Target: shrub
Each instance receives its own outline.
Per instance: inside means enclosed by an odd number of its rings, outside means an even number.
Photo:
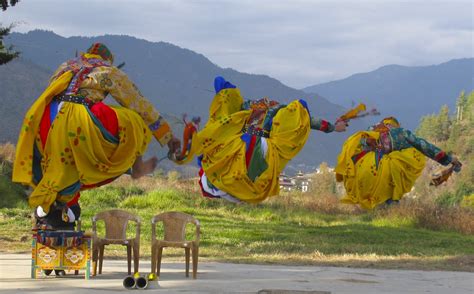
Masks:
[[[15,146],[11,143],[7,142],[9,143],[1,144],[0,145],[0,162],[4,161],[13,162],[15,157]]]
[[[11,179],[12,175],[12,164],[9,160],[4,160],[0,158],[0,207],[4,208],[21,207],[26,205],[26,201],[27,197],[25,188],[19,184],[13,183]],[[6,153],[2,153],[0,156],[2,156]],[[5,148],[0,150],[5,151]]]
[[[460,182],[457,186],[454,192],[448,191],[447,191],[442,194],[437,198],[436,197],[435,203],[441,206],[450,207],[459,206],[463,200],[465,196],[472,194],[474,191],[473,191],[471,186],[464,182]]]
[[[469,208],[474,209],[474,192],[473,194],[464,196],[463,200],[461,202],[461,207]]]
[[[443,206],[427,201],[423,201],[412,199],[405,199],[397,205],[392,205],[383,209],[378,209],[376,212],[376,218],[383,218],[392,219],[397,221],[404,220],[402,221],[413,223],[415,227],[423,228],[433,230],[451,230],[466,234],[474,234],[474,212],[471,208],[459,207],[451,207]]]
[[[177,182],[180,178],[180,173],[178,171],[172,170],[167,173],[167,177],[168,181],[173,182]]]

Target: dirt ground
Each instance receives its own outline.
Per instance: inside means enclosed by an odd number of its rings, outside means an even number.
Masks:
[[[168,263],[164,262],[158,284],[143,291],[161,293],[270,293],[274,294],[291,293],[449,293],[474,293],[474,273],[437,271],[379,270],[373,269],[303,266],[256,265],[204,262],[199,264],[197,280],[185,277],[184,268],[184,263]],[[55,277],[54,274],[48,277],[40,277],[36,280],[30,279],[31,256],[27,254],[0,254],[0,293],[109,293],[135,291],[141,290],[126,290],[121,283],[126,276],[126,260],[104,260],[103,275],[86,280],[83,275],[75,276],[70,272],[64,277]],[[140,265],[140,269],[143,274],[150,272],[150,261],[142,261]]]

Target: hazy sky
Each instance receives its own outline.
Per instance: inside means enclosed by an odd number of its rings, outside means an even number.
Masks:
[[[142,1],[110,0],[21,0],[17,5],[0,14],[0,22],[4,25],[17,21],[15,31],[24,32],[38,28],[51,30],[62,36],[96,36],[106,34],[125,34],[152,41],[164,41],[201,53],[221,67],[230,67],[242,72],[264,74],[278,79],[289,86],[299,88],[346,77],[354,73],[370,71],[387,64],[415,65],[438,64],[454,58],[473,57],[474,6],[472,1],[449,0],[445,1],[426,0],[422,1],[361,1],[237,0],[154,0]]]

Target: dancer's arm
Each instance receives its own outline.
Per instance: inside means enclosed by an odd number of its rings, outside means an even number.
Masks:
[[[438,147],[424,139],[413,134],[410,130],[400,128],[397,130],[396,128],[392,133],[392,138],[394,141],[394,149],[401,149],[402,146],[397,147],[398,144],[405,142],[409,144],[410,146],[415,148],[426,156],[432,159],[445,166],[451,163],[455,165],[461,165],[461,163],[454,157],[448,154],[444,151]]]
[[[112,96],[119,104],[136,112],[141,116],[152,132],[154,136],[162,146],[167,145],[174,137],[168,123],[146,97],[144,97],[135,84],[130,80],[126,74],[116,67],[111,67],[110,73],[99,76],[102,80],[100,81],[101,87],[112,95]]]
[[[334,131],[338,132],[342,132],[346,130],[346,124],[342,121],[337,121],[335,125],[325,120],[318,118],[311,117],[311,119],[310,123],[311,129],[322,131],[326,133],[329,133]]]

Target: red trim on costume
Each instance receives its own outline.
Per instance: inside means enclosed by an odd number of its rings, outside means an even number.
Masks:
[[[202,177],[204,173],[203,169],[201,168],[199,171],[199,180],[198,182],[201,189],[201,192],[204,197],[211,198],[220,198],[215,196],[211,194],[210,194],[204,190],[202,183]]]
[[[435,159],[437,162],[441,161],[446,155],[447,154],[443,151],[439,152],[437,155],[436,153]]]
[[[100,120],[104,127],[106,129],[113,135],[116,137],[118,136],[118,121],[117,116],[115,112],[112,108],[105,104],[101,102],[97,102],[90,107],[91,112]]]
[[[327,131],[329,126],[329,123],[327,121],[323,120],[321,120],[321,131]]]
[[[249,144],[248,150],[246,152],[246,156],[245,154],[246,160],[246,166],[248,169],[249,164],[253,154],[254,149],[256,142],[257,137],[254,135],[252,135],[251,140]]]
[[[67,201],[67,206],[70,207],[76,204],[78,204],[79,198],[80,198],[80,194],[81,193],[77,192],[73,199],[68,202]]]
[[[81,190],[85,190],[94,188],[99,187],[106,184],[110,183],[116,179],[117,178],[111,178],[98,183],[86,185],[83,184],[81,187]]]
[[[50,113],[51,109],[50,104],[48,104],[45,109],[43,113],[43,115],[40,122],[40,127],[39,132],[42,145],[43,149],[44,148],[48,136],[49,130],[51,126]]]
[[[353,160],[354,164],[358,162],[358,160],[360,160],[363,156],[367,154],[367,151],[363,151],[361,152],[355,156],[354,155]]]

